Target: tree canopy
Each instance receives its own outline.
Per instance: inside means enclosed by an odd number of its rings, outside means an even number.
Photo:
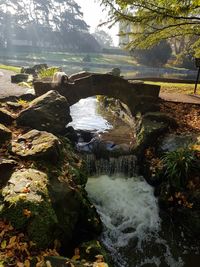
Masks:
[[[128,46],[130,48],[146,48],[154,45],[162,40],[176,37],[185,36],[192,37],[194,41],[191,47],[196,54],[196,55],[200,56],[200,15],[200,0],[135,0],[100,0],[102,4],[110,7],[110,18],[109,23],[121,22],[129,24],[131,26],[129,32],[121,32],[122,35],[127,34],[131,37]]]
[[[0,46],[8,47],[12,44],[12,40],[23,40],[29,42],[31,42],[33,47],[38,47],[42,44],[47,47],[48,45],[59,49],[63,49],[68,48],[72,50],[87,50],[87,46],[90,51],[95,51],[95,47],[99,47],[99,45],[95,39],[89,33],[89,27],[83,19],[83,15],[81,11],[81,7],[77,4],[75,0],[6,0],[2,1],[0,0]]]

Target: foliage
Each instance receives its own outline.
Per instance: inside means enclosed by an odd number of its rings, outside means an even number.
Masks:
[[[60,247],[60,242],[57,240],[54,241],[54,248],[48,248],[45,250],[39,250],[36,246],[34,242],[32,242],[24,232],[17,231],[10,223],[0,220],[0,266],[3,267],[11,266],[22,267],[28,267],[33,266],[37,267],[52,266],[49,260],[46,259],[46,257],[59,257],[59,253],[57,251]],[[108,267],[107,263],[104,260],[103,255],[97,255],[93,257],[92,261],[88,261],[83,258],[82,251],[83,249],[81,249],[81,256],[80,253],[80,249],[75,247],[73,258],[72,256],[71,260],[60,256],[62,263],[60,261],[60,266],[64,264],[72,267],[79,266],[100,267]],[[84,247],[84,254],[90,255],[90,250],[92,250],[92,246],[88,245],[86,248]],[[93,262],[94,258],[97,259]],[[99,248],[101,248],[100,243]],[[96,243],[99,243],[97,240]]]
[[[168,38],[184,36],[192,37],[196,36],[197,40],[193,43],[193,48],[197,54],[199,50],[200,20],[199,14],[200,10],[200,1],[198,0],[183,1],[177,0],[151,0],[147,1],[141,0],[100,0],[100,2],[110,8],[110,14],[109,23],[121,22],[125,27],[125,31],[122,30],[121,35],[129,35],[130,39],[128,47],[146,48]],[[126,34],[126,25],[130,25],[130,31]]]
[[[173,206],[182,206],[186,208],[190,208],[190,210],[193,206],[193,203],[189,202],[187,199],[186,195],[182,192],[175,192],[173,196],[172,194],[168,199],[169,203],[170,201],[172,205],[173,203]]]
[[[172,51],[172,50],[169,44],[165,41],[161,41],[160,43],[156,45],[151,48],[147,49],[140,49],[132,50],[131,53],[137,61],[138,63],[143,64],[149,66],[161,66],[167,63],[167,62],[171,55]]]
[[[38,74],[41,79],[44,78],[52,78],[54,74],[54,73],[59,71],[59,68],[57,67],[52,67],[50,68],[46,68],[48,69],[44,68],[44,69],[40,70]]]
[[[188,181],[189,176],[191,172],[199,168],[197,163],[197,159],[193,150],[188,148],[181,148],[174,151],[167,152],[162,158],[163,164],[164,164],[165,174],[167,177],[171,185],[177,188],[185,187]]]
[[[29,102],[25,100],[21,99],[19,99],[18,98],[17,103],[23,107],[23,108],[27,108],[29,106]]]
[[[94,38],[88,31],[89,27],[83,19],[83,14],[81,11],[81,7],[77,4],[75,0],[40,0],[42,1],[34,0],[6,0],[0,3],[0,47],[7,48],[11,48],[16,46],[20,48],[13,40],[19,40],[25,43],[21,48],[26,47],[27,40],[29,43],[29,50],[31,45],[34,49],[38,47],[48,47],[60,50],[66,49],[76,51],[86,51],[86,47],[89,46],[93,51],[97,51],[95,45],[99,46],[97,42]]]

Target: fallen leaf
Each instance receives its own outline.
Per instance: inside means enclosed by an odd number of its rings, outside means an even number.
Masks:
[[[31,214],[32,214],[30,210],[26,209],[25,210],[24,208],[23,213],[27,218],[30,218]]]
[[[3,240],[1,243],[1,248],[4,250],[6,248],[7,244],[6,240]]]
[[[24,265],[24,267],[30,267],[30,261],[29,260],[25,260]]]

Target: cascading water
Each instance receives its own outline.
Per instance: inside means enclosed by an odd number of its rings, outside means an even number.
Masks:
[[[160,215],[157,200],[153,193],[154,189],[142,177],[136,176],[136,158],[132,155],[126,155],[116,158],[102,159],[104,158],[97,158],[92,154],[84,154],[90,176],[95,175],[97,177],[90,177],[86,186],[86,190],[91,201],[95,205],[104,225],[104,229],[100,239],[110,253],[113,259],[113,267],[198,267],[200,261],[199,248],[194,240],[189,239],[184,235],[184,230],[178,227],[171,222],[169,217],[164,219]],[[100,132],[105,131],[113,127],[97,114],[95,106],[97,102],[93,97],[82,101],[72,109],[73,126],[77,129],[88,130]]]
[[[120,177],[115,175],[114,177],[105,176],[91,177],[88,182],[86,188],[90,199],[95,205],[104,225],[104,230],[101,239],[104,244],[111,253],[115,264],[114,266],[124,267],[155,266],[170,266],[175,267],[184,266],[182,260],[174,258],[167,243],[159,234],[161,227],[161,220],[159,216],[159,210],[156,198],[154,196],[152,187],[145,181],[143,177],[134,177],[130,178]]]
[[[105,174],[109,175],[120,174],[118,173],[124,174],[128,177],[130,177],[134,175],[136,171],[136,157],[133,155],[129,155],[121,156],[117,158],[112,157],[108,159],[104,159],[104,158],[97,159],[94,154],[84,154],[83,157],[84,161],[85,160],[89,176],[96,175],[100,175]]]

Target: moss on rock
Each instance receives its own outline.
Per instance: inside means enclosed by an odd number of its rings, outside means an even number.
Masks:
[[[48,178],[46,174],[33,169],[23,169],[13,173],[6,186],[2,189],[3,204],[1,212],[1,217],[9,221],[16,229],[23,230],[25,229],[27,231],[30,238],[33,242],[36,242],[39,247],[45,247],[51,243],[54,239],[53,231],[57,223],[58,223],[56,215],[51,203],[51,201],[48,192]]]

